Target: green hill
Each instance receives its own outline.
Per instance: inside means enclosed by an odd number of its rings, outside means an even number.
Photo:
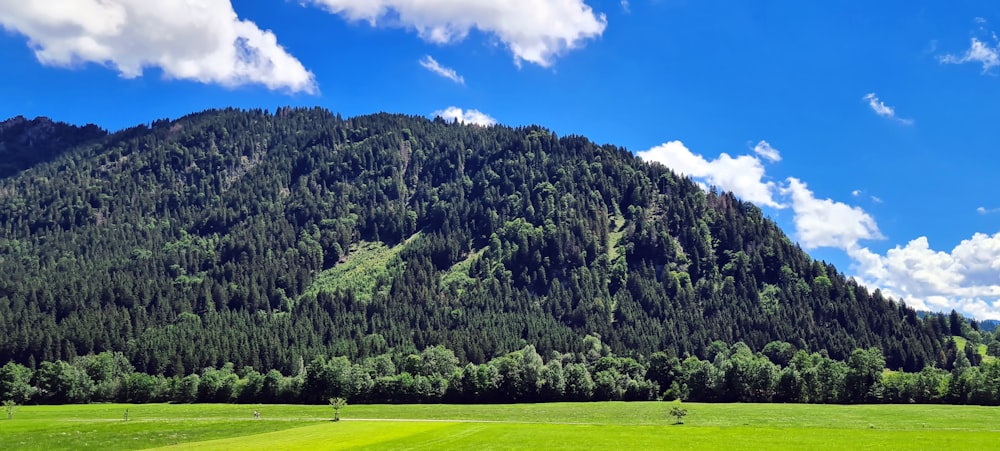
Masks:
[[[63,139],[64,148],[3,174],[0,185],[0,358],[29,364],[107,350],[122,350],[139,370],[170,375],[227,362],[286,371],[320,351],[357,357],[440,344],[453,348],[460,358],[478,363],[532,343],[541,353],[583,350],[582,336],[596,335],[618,355],[648,355],[658,350],[704,356],[711,341],[744,342],[755,350],[776,339],[843,360],[856,348],[880,347],[890,368],[918,369],[939,359],[947,330],[843,276],[833,266],[811,259],[754,206],[725,193],[707,192],[662,166],[646,164],[621,147],[597,145],[580,136],[559,137],[544,128],[477,127],[385,113],[345,119],[322,109],[280,109],[276,111],[210,111],[86,139]]]

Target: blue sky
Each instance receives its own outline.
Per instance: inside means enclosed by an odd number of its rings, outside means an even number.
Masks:
[[[600,143],[617,144],[758,204],[813,256],[835,263],[842,272],[920,308],[961,311],[981,319],[1000,319],[1000,196],[995,195],[994,174],[1000,166],[1000,108],[1000,3],[987,1],[882,1],[800,2],[753,0],[507,0],[160,0],[52,0],[44,2],[0,0],[0,56],[6,64],[0,89],[0,118],[42,115],[73,123],[92,122],[112,130],[215,107],[274,108],[285,105],[325,107],[349,116],[382,111],[424,115],[441,114],[468,122],[543,125],[561,134],[582,134]]]

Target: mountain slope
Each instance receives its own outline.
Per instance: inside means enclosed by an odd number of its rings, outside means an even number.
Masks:
[[[857,347],[882,347],[889,366],[916,370],[941,358],[940,321],[928,321],[843,277],[833,266],[812,260],[755,207],[726,194],[707,192],[662,166],[646,164],[621,148],[596,145],[581,137],[558,137],[543,128],[476,127],[388,114],[343,119],[324,110],[279,109],[274,115],[263,111],[210,111],[114,133],[0,182],[0,320],[6,333],[0,337],[0,354],[26,363],[112,349],[125,351],[139,370],[170,374],[225,362],[286,370],[320,350],[361,356],[443,343],[467,360],[480,361],[533,343],[541,352],[581,350],[585,334],[597,335],[617,353],[647,355],[657,350],[704,355],[711,341],[743,341],[755,350],[776,339],[842,359]]]

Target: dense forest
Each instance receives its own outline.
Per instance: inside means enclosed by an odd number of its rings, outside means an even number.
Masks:
[[[383,355],[408,355],[444,345],[459,364],[483,365],[527,347],[548,360],[589,351],[586,336],[598,339],[608,354],[646,364],[654,353],[709,362],[719,354],[718,342],[760,350],[774,341],[832,361],[848,362],[856,350],[877,350],[886,367],[916,373],[929,366],[946,370],[955,363],[948,339],[973,329],[942,314],[922,315],[856,283],[828,264],[810,258],[755,206],[714,190],[707,191],[662,165],[645,163],[624,149],[574,136],[560,137],[541,127],[472,126],[387,113],[346,119],[325,110],[280,108],[276,111],[210,111],[108,133],[97,128],[15,118],[0,125],[0,360],[37,373],[46,366],[114,352],[138,373],[167,378],[198,374],[205,368],[256,368],[293,376],[319,356],[339,356],[358,363]]]
[[[1000,405],[1000,344],[990,336],[986,356],[969,340],[960,348],[956,339],[947,341],[948,369],[927,367],[919,372],[885,371],[884,355],[876,348],[854,350],[846,361],[837,361],[819,353],[808,353],[785,342],[772,342],[756,353],[741,341],[730,346],[718,341],[709,344],[707,360],[692,356],[682,359],[661,351],[641,359],[616,356],[597,338],[589,335],[583,339],[585,351],[577,353],[555,353],[544,359],[531,344],[481,364],[461,363],[454,352],[442,346],[431,346],[416,354],[388,353],[353,361],[344,356],[316,356],[290,376],[273,369],[263,372],[227,363],[220,368],[208,367],[186,375],[151,375],[137,371],[120,351],[76,357],[73,361],[42,362],[37,371],[11,361],[0,368],[0,399],[17,404],[33,403],[146,402],[321,403],[336,397],[355,403],[493,403],[573,401],[636,401],[681,399],[700,402],[865,403],[939,403]]]

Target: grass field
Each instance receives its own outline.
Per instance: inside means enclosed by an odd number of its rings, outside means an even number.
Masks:
[[[684,425],[675,425],[667,415],[672,403],[573,403],[502,405],[357,405],[344,408],[341,422],[328,421],[333,411],[327,406],[269,405],[132,405],[112,404],[20,407],[12,420],[0,419],[0,450],[32,449],[117,450],[147,448],[225,450],[442,449],[828,449],[994,449],[1000,441],[1000,427],[996,408],[965,406],[831,406],[772,404],[683,404],[689,412]],[[252,419],[254,409],[261,412],[262,420]],[[129,409],[130,419],[123,422],[124,409]]]

